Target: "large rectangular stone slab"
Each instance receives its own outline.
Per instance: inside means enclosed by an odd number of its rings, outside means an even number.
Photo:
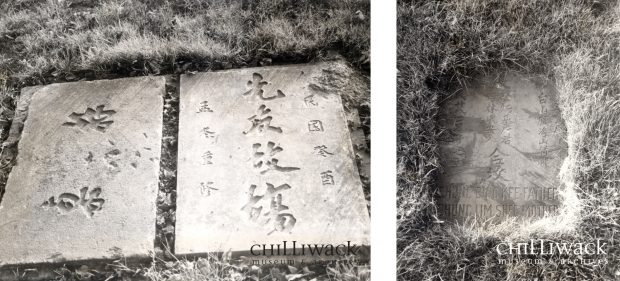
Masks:
[[[0,205],[0,264],[52,263],[73,260],[107,259],[123,257],[146,256],[153,249],[155,234],[155,203],[158,187],[162,126],[163,95],[165,88],[164,77],[139,78],[58,84],[41,87],[34,90],[31,97],[24,95],[21,102],[29,102],[27,116],[18,146],[16,162],[9,177],[4,197]]]
[[[443,172],[440,178],[440,193],[439,212],[447,219],[460,221],[473,217],[483,220],[491,219],[497,222],[509,217],[538,218],[548,214],[554,214],[560,204],[558,192],[561,186],[558,176],[562,163],[567,156],[566,131],[556,99],[556,94],[552,86],[536,79],[530,79],[510,72],[500,82],[490,78],[482,79],[480,84],[445,102],[442,106],[439,123],[444,130],[440,144],[440,156]]]
[[[343,64],[333,62],[320,64],[240,69],[181,76],[177,214],[175,247],[177,254],[186,254],[225,251],[249,251],[253,244],[279,244],[284,248],[283,241],[288,241],[287,247],[292,247],[292,241],[315,244],[340,243],[368,244],[369,218],[354,158],[351,140],[338,90],[325,91],[321,83],[339,84],[339,79],[345,79],[336,70]]]

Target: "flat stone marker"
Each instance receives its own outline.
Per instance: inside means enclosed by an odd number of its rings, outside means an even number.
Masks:
[[[9,177],[4,197],[0,205],[0,264],[52,263],[67,261],[147,256],[154,246],[156,207],[162,127],[163,94],[165,89],[164,77],[139,78],[58,84],[41,87],[32,93],[27,116],[18,146],[17,161]],[[22,102],[27,102],[28,97],[22,96]]]
[[[368,244],[369,218],[358,172],[354,162],[353,150],[340,95],[320,90],[319,82],[343,77],[334,77],[333,63],[242,69],[181,76],[177,214],[176,229],[176,254],[186,254],[225,251],[250,251],[254,244],[279,244],[284,247],[282,241],[288,241],[287,248],[293,243],[324,244]]]
[[[440,142],[440,156],[443,172],[440,178],[440,197],[439,211],[445,219],[461,221],[467,218],[475,217],[481,220],[491,219],[495,222],[508,217],[538,218],[547,213],[553,214],[560,205],[558,194],[561,185],[558,179],[559,170],[567,154],[566,131],[556,100],[556,94],[552,87],[530,81],[516,74],[508,74],[503,82],[483,81],[480,85],[446,101],[440,114],[440,125],[445,129]]]

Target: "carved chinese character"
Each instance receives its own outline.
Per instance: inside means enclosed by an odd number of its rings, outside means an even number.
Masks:
[[[308,124],[309,131],[324,131],[322,123],[320,120],[310,120]]]
[[[200,185],[200,190],[202,195],[206,196],[210,196],[212,190],[220,190],[211,186],[215,183],[208,181],[210,182],[201,182]]]
[[[251,220],[256,220],[259,218],[262,211],[262,206],[258,207],[254,207],[254,205],[258,203],[264,196],[258,196],[254,195],[257,188],[257,186],[255,185],[251,185],[249,189],[248,196],[248,202],[243,206],[241,210],[246,212]]]
[[[495,180],[505,180],[504,176],[505,170],[506,169],[502,166],[504,165],[504,161],[503,156],[507,155],[503,153],[497,148],[491,153],[490,157],[489,170],[489,178],[491,178]]]
[[[267,234],[271,234],[276,231],[281,232],[291,232],[294,227],[296,223],[296,218],[291,214],[285,213],[287,214],[279,214],[275,216],[274,221],[274,229],[269,233]]]
[[[260,152],[259,149],[263,146],[259,143],[255,143],[253,146],[254,154],[254,167],[262,172],[259,173],[264,174],[272,170],[282,172],[288,172],[293,171],[301,169],[297,167],[283,167],[278,165],[279,160],[273,157],[283,150],[280,146],[276,146],[274,142],[269,141],[267,144],[266,152]]]
[[[99,198],[99,197],[103,189],[99,188],[95,188],[89,192],[87,198],[88,187],[84,187],[80,190],[81,194],[80,196],[70,193],[64,193],[58,196],[58,202],[56,202],[55,197],[51,197],[40,206],[47,208],[52,208],[56,207],[60,211],[64,213],[70,212],[74,210],[79,206],[83,208],[85,213],[88,217],[92,217],[96,211],[100,211],[105,201],[104,199]]]
[[[208,105],[208,101],[202,101],[200,104],[199,109],[198,107],[197,113],[212,112],[213,112],[212,110]]]
[[[245,211],[253,220],[258,219],[262,211],[262,207],[254,207],[260,200],[264,198],[271,201],[272,198],[278,193],[282,191],[287,190],[291,188],[289,184],[283,184],[277,187],[270,183],[266,183],[267,188],[265,193],[260,196],[256,196],[255,194],[257,187],[256,185],[251,185],[248,192],[248,202],[243,206],[241,210]]]
[[[329,155],[333,155],[334,154],[328,151],[326,146],[325,145],[321,145],[319,146],[315,146],[314,149],[317,154],[321,156],[326,157]]]
[[[251,89],[242,94],[245,96],[258,96],[262,100],[273,100],[273,99],[285,97],[285,94],[280,90],[275,91],[277,94],[269,97],[265,97],[264,94],[263,86],[269,84],[267,81],[263,81],[263,77],[257,73],[253,73],[253,80],[247,82],[247,86]]]
[[[81,129],[88,128],[96,130],[101,132],[105,132],[106,130],[114,121],[108,119],[117,112],[113,110],[104,110],[105,105],[98,105],[95,110],[89,107],[82,113],[72,113],[67,117],[72,120],[61,124],[64,126],[77,127]]]
[[[208,151],[204,153],[203,153],[202,157],[203,161],[203,165],[209,165],[213,164],[212,160],[213,156],[213,153],[209,151]]]
[[[334,185],[334,178],[332,174],[333,173],[331,170],[327,170],[327,171],[321,173],[321,180],[323,185]]]
[[[311,107],[311,106],[315,107],[318,106],[318,102],[316,102],[314,98],[314,94],[307,96],[304,98],[304,102],[307,107]]]
[[[283,213],[290,208],[282,203],[283,197],[280,192],[292,188],[287,184],[283,184],[277,187],[272,184],[266,182],[267,188],[264,194],[259,196],[255,195],[257,187],[256,185],[251,185],[248,194],[248,202],[240,209],[248,215],[249,219],[263,225],[273,223],[273,229],[267,234],[271,234],[276,231],[285,232],[290,232],[296,224],[296,219],[291,213]],[[262,200],[270,203],[269,211],[261,217],[263,206],[255,206]]]
[[[272,196],[270,207],[270,212],[264,215],[271,218],[266,222],[269,222],[269,220],[273,221],[274,228],[267,234],[269,235],[275,232],[291,232],[294,227],[296,223],[296,218],[292,214],[288,213],[281,213],[284,211],[289,209],[289,207],[282,204],[282,195],[278,194],[275,198]]]
[[[202,134],[208,139],[212,139],[215,138],[215,132],[210,131],[210,127],[203,127],[205,128],[201,129]]]
[[[278,133],[282,133],[281,127],[271,126],[271,122],[274,118],[268,114],[272,111],[264,105],[261,105],[258,109],[257,114],[250,117],[248,119],[252,124],[251,128],[243,132],[244,134],[248,134],[254,131],[259,131],[257,132],[262,133],[267,130],[272,131]]]

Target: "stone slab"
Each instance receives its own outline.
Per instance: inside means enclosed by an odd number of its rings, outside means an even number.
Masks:
[[[17,264],[52,263],[75,260],[105,259],[148,255],[154,245],[156,209],[155,201],[158,189],[159,161],[161,147],[164,77],[139,78],[58,84],[37,88],[32,94],[18,147],[16,163],[9,176],[4,197],[0,205],[0,265]],[[26,103],[30,95],[25,95]]]
[[[529,79],[520,75],[510,73],[498,81],[488,78],[482,79],[481,83],[446,101],[442,106],[439,123],[444,130],[440,143],[440,156],[443,172],[440,178],[440,192],[439,211],[446,219],[459,221],[473,217],[483,220],[491,219],[497,221],[510,217],[540,218],[546,213],[553,214],[560,205],[558,194],[561,184],[558,179],[559,170],[567,154],[566,131],[556,99],[556,93],[552,86],[533,78]]]
[[[247,251],[255,244],[280,244],[284,241],[308,244],[339,244],[344,243],[369,244],[369,219],[342,103],[340,95],[323,91],[315,84],[343,77],[334,77],[334,62],[316,64],[242,69],[181,76],[177,213],[175,254],[187,254],[226,251]]]

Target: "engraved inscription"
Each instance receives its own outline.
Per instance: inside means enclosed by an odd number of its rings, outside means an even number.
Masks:
[[[62,124],[64,126],[73,127],[77,127],[81,129],[92,129],[101,132],[105,132],[107,129],[114,121],[109,119],[117,112],[113,110],[104,110],[105,105],[100,105],[93,109],[89,107],[83,113],[79,113],[75,112],[71,113],[68,117],[72,121],[68,121]]]
[[[272,110],[264,105],[260,105],[258,109],[256,114],[255,114],[247,119],[253,124],[248,130],[243,132],[243,134],[249,134],[253,132],[263,133],[266,131],[270,131],[278,133],[282,133],[283,131],[281,127],[271,126],[271,122],[274,118],[269,114]]]
[[[209,107],[208,102],[209,101],[202,101],[200,104],[198,109],[196,113],[202,113],[209,112],[213,112],[213,110]]]
[[[105,200],[99,197],[102,192],[101,188],[97,187],[88,192],[89,188],[84,186],[80,191],[80,197],[72,193],[63,193],[59,195],[57,201],[55,197],[51,197],[40,206],[46,208],[57,208],[59,212],[64,213],[71,212],[81,206],[85,214],[89,217],[93,217],[96,212],[101,211]]]
[[[215,139],[216,135],[216,133],[212,131],[211,130],[208,126],[201,129],[201,133],[203,134],[206,139]]]
[[[324,157],[328,157],[328,155],[333,155],[333,153],[328,151],[327,146],[323,145],[318,145],[320,146],[315,146],[314,149],[315,153],[319,155]]]
[[[328,171],[325,171],[320,174],[322,183],[324,185],[335,185],[333,173],[331,170],[326,170]]]
[[[489,156],[489,163],[488,167],[489,171],[488,175],[488,179],[503,182],[508,181],[504,176],[506,171],[504,165],[505,163],[504,158],[507,154],[500,151],[497,147]]]
[[[315,97],[314,94],[312,94],[310,95],[305,97],[304,100],[304,104],[308,107],[314,107],[318,106],[318,102],[316,101],[314,97]]]
[[[218,189],[213,187],[214,182],[208,181],[210,182],[201,182],[200,185],[200,191],[203,196],[210,196],[212,190],[220,190]]]
[[[278,165],[279,161],[278,159],[273,157],[278,153],[284,150],[279,146],[277,146],[274,142],[268,141],[265,152],[259,151],[263,144],[257,143],[253,144],[254,156],[254,168],[260,171],[260,174],[264,174],[270,171],[287,172],[295,171],[301,169],[297,167],[283,167]]]
[[[213,157],[213,153],[210,151],[206,151],[206,152],[202,154],[203,165],[210,165],[214,163],[212,161]]]
[[[321,121],[319,120],[312,120],[308,122],[308,127],[309,131],[317,131],[321,132],[324,131],[323,125]]]
[[[282,98],[286,95],[280,90],[276,90],[276,94],[271,96],[266,97],[263,87],[269,84],[267,81],[264,81],[262,75],[257,73],[253,73],[253,80],[247,81],[247,86],[249,90],[242,94],[245,96],[249,96],[251,97],[256,96],[263,100],[272,100],[278,98]]]
[[[291,232],[297,221],[294,215],[289,212],[289,207],[283,204],[283,195],[281,192],[291,188],[288,184],[284,184],[277,187],[267,182],[266,184],[267,188],[263,195],[256,195],[257,185],[251,185],[248,194],[248,202],[240,209],[245,212],[251,221],[263,225],[268,225],[274,227],[269,231],[269,235],[275,232]],[[261,174],[265,174],[270,171],[285,172],[289,172],[301,169],[297,167],[286,167],[278,165],[279,159],[274,157],[284,149],[272,141],[268,141],[265,147],[260,143],[253,143],[253,167]],[[279,134],[283,133],[283,128],[272,124],[274,118],[271,114],[271,109],[264,104],[260,104],[256,113],[246,119],[251,122],[250,128],[242,132],[245,135],[263,135],[267,132]],[[248,81],[247,85],[249,90],[243,94],[244,96],[257,97],[263,101],[286,97],[281,90],[276,90],[275,94],[266,96],[263,87],[269,84],[260,74],[254,72],[252,81]],[[264,207],[261,203],[269,205],[263,210]]]
[[[250,220],[262,225],[267,225],[271,222],[274,228],[267,234],[271,234],[275,232],[291,232],[297,221],[294,215],[287,211],[290,208],[282,203],[283,199],[281,192],[292,188],[287,183],[276,187],[270,183],[266,183],[267,189],[263,195],[256,195],[257,185],[251,185],[248,192],[248,199],[246,204],[240,209],[245,212]],[[257,206],[262,199],[269,204],[269,210],[263,214],[263,206]]]
[[[295,225],[297,220],[292,214],[282,212],[289,209],[289,207],[282,204],[282,195],[278,194],[276,198],[272,199],[270,212],[264,215],[268,216],[273,222],[273,229],[267,234],[269,235],[275,232],[291,232]]]
[[[443,172],[440,178],[440,201],[438,205],[439,213],[446,218],[459,220],[475,217],[482,219],[502,219],[508,217],[541,217],[559,208],[558,190],[561,185],[557,176],[566,153],[565,132],[555,97],[552,89],[538,86],[524,78],[507,78],[506,85],[494,82],[483,85],[479,88],[466,91],[456,97],[446,101],[442,106],[439,118],[442,134],[440,138],[440,155]]]

